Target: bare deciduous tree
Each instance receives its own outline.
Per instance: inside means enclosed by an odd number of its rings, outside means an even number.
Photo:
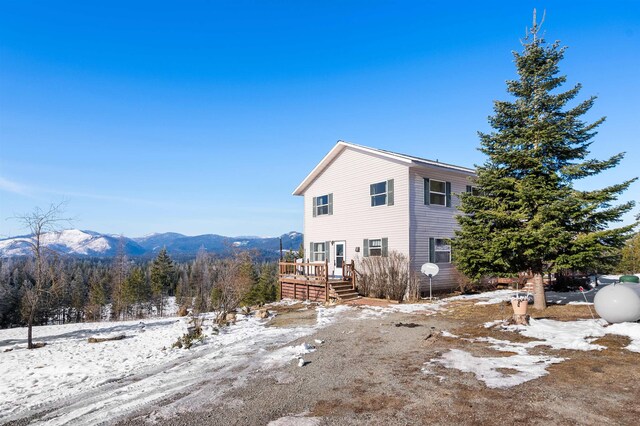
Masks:
[[[211,302],[212,308],[216,314],[216,318],[218,322],[225,321],[228,313],[236,310],[240,305],[242,301],[251,289],[252,283],[251,276],[243,269],[247,265],[251,265],[251,257],[247,252],[236,253],[233,257],[216,262],[216,270],[217,272],[215,282],[211,295]]]
[[[16,217],[30,233],[30,237],[27,241],[34,259],[32,279],[26,281],[22,306],[22,311],[27,323],[28,331],[27,344],[29,349],[33,349],[32,328],[34,320],[42,301],[54,279],[50,258],[57,253],[43,244],[46,233],[58,232],[64,223],[69,223],[70,219],[62,217],[65,203],[53,204],[45,211],[36,206],[33,212]]]

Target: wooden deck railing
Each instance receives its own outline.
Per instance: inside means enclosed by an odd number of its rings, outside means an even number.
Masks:
[[[317,280],[319,281],[328,280],[328,262],[279,262],[279,274],[282,278],[284,276],[291,277],[297,277],[310,280]]]
[[[347,281],[351,281],[352,285],[352,289],[356,290],[356,277],[355,264],[353,260],[349,263],[344,263],[342,268],[343,274],[343,280]]]
[[[281,293],[282,295],[282,283],[293,283],[295,293],[295,284],[307,285],[307,292],[309,286],[324,286],[325,290],[325,298],[328,302],[330,288],[329,265],[327,261],[323,262],[279,262],[279,278]],[[344,263],[342,269],[342,277],[331,278],[337,281],[351,281],[352,289],[356,290],[356,274],[354,260],[349,263]]]

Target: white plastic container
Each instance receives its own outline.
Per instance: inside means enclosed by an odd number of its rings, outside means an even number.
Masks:
[[[594,306],[598,315],[610,323],[633,322],[640,320],[640,284],[635,284],[623,283],[621,284],[610,284],[597,292],[594,299]]]

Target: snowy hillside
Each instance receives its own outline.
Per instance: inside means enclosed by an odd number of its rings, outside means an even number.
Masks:
[[[59,232],[53,232],[45,234],[42,241],[45,246],[61,254],[94,257],[112,256],[116,254],[120,241],[120,237],[102,234],[91,231],[87,231],[72,229]],[[31,236],[20,236],[11,238],[0,240],[0,256],[6,257],[30,255],[30,248]],[[138,255],[143,254],[145,250],[132,240],[125,238],[123,240],[126,254],[131,255]]]
[[[278,237],[228,237],[212,234],[208,234],[196,236],[187,236],[177,233],[160,233],[138,238],[130,238],[98,233],[93,231],[72,229],[59,232],[44,234],[44,245],[64,255],[87,257],[112,257],[117,253],[119,245],[123,241],[125,253],[129,256],[135,256],[154,255],[165,246],[170,254],[186,257],[194,256],[202,248],[212,253],[223,253],[231,247],[246,249],[255,249],[265,254],[276,256],[278,251],[281,237],[284,250],[297,250],[302,242],[302,234],[297,232],[291,232]],[[0,257],[26,256],[30,254],[30,236],[18,236],[0,240]]]

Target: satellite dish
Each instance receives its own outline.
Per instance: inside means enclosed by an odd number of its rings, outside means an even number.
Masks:
[[[431,277],[437,275],[439,271],[439,267],[435,264],[431,263],[424,263],[421,268],[421,272],[426,275]]]

